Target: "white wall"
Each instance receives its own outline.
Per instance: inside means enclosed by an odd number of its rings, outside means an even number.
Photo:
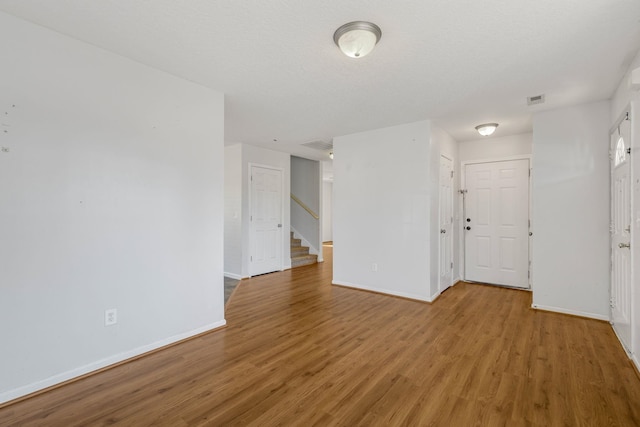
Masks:
[[[0,13],[0,46],[4,56],[0,74],[1,109],[8,132],[2,134],[0,145],[11,151],[0,153],[0,323],[2,327],[0,378],[1,403],[191,335],[223,325],[223,95],[39,27]],[[104,327],[104,311],[111,308],[118,308],[118,324]]]
[[[430,277],[431,199],[430,188],[432,181],[430,174],[430,124],[427,120],[413,123],[344,136],[334,138],[334,196],[333,201],[334,235],[334,283],[427,301],[431,299]],[[377,263],[377,271],[372,271],[373,263]]]
[[[237,144],[224,147],[224,252],[224,275],[236,279],[242,278],[242,231],[242,198],[243,194],[242,159],[242,144]]]
[[[323,236],[322,238],[323,242],[333,241],[333,210],[332,206],[333,194],[333,181],[323,181],[323,193],[322,222]]]
[[[636,365],[640,370],[640,93],[637,88],[632,90],[629,86],[630,72],[640,67],[640,54],[638,54],[632,63],[616,91],[611,104],[610,125],[615,125],[618,119],[629,105],[632,124],[631,159],[631,176],[633,185],[632,204],[632,234],[631,239],[632,261],[632,284],[633,288],[632,297],[632,325],[631,329],[632,335],[632,357]]]
[[[249,178],[249,164],[253,164],[278,168],[283,170],[283,182],[284,186],[283,193],[283,269],[291,268],[289,237],[290,229],[290,192],[291,176],[290,155],[286,153],[265,149],[246,144],[242,144],[242,170],[241,174],[243,181],[242,210],[242,268],[241,277],[248,277],[250,273],[250,220],[249,201],[251,185]]]
[[[293,156],[291,158],[291,193],[297,197],[315,213],[319,216],[323,213],[320,208],[321,204],[320,184],[321,180],[320,162]],[[308,243],[312,249],[311,253],[318,254],[322,247],[321,243],[320,228],[320,220],[316,219],[295,201],[291,201],[291,227],[301,235]]]
[[[604,319],[609,319],[609,176],[608,140],[610,105],[607,101],[536,113],[533,119],[534,130],[533,149],[533,251],[532,270],[534,307]]]
[[[493,137],[468,141],[463,141],[458,144],[460,162],[483,160],[491,160],[522,155],[531,155],[532,151],[533,133],[522,134],[499,137]]]

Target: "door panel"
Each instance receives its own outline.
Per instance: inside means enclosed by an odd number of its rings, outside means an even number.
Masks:
[[[282,174],[280,170],[251,166],[251,249],[250,276],[282,270],[282,243],[283,239],[282,218]]]
[[[630,144],[630,120],[624,120],[611,136],[612,158],[611,162],[612,176],[611,183],[612,187],[611,192],[611,243],[612,265],[611,278],[611,315],[613,326],[623,345],[629,350],[631,349],[631,253],[630,249],[631,233],[631,211],[630,158],[626,151]]]
[[[525,288],[529,287],[528,273],[529,255],[529,160],[519,160],[470,164],[465,166],[465,186],[467,190],[465,202],[465,215],[463,223],[465,236],[465,279],[473,281]]]
[[[440,252],[439,272],[440,276],[439,285],[440,292],[444,291],[452,284],[453,276],[453,176],[453,170],[452,161],[442,155],[440,167],[440,212],[439,216],[440,230],[440,242],[439,240]]]

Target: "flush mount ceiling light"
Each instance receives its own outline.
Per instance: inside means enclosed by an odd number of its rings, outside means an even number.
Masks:
[[[495,123],[485,123],[487,124],[482,124],[475,127],[479,134],[483,136],[489,136],[494,133],[499,124]]]
[[[330,159],[332,159],[333,161],[334,155],[333,151],[330,151],[329,154]]]
[[[334,34],[334,41],[344,54],[353,58],[362,58],[371,52],[380,39],[382,34],[381,29],[375,24],[364,21],[355,21],[343,25],[336,30]]]

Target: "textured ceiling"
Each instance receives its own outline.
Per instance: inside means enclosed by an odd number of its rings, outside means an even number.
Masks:
[[[478,139],[473,126],[483,122],[500,122],[496,137],[531,131],[531,112],[610,97],[640,45],[640,0],[426,0],[398,1],[378,0],[152,0],[0,0],[0,10],[225,93],[226,104],[225,141],[260,145],[311,158],[327,158],[324,153],[299,145],[313,140],[329,141],[335,136],[431,118],[458,140]],[[384,35],[373,54],[358,60],[345,57],[331,40],[336,27],[353,20],[368,20],[380,25]],[[527,108],[526,97],[546,93],[546,104]]]

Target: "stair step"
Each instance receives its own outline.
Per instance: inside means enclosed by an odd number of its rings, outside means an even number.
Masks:
[[[292,255],[291,262],[291,267],[294,268],[306,265],[309,265],[317,263],[317,255],[310,254],[308,255],[299,256],[293,257]]]
[[[297,247],[301,246],[301,239],[297,239],[293,238],[291,240],[291,247]]]
[[[309,247],[305,246],[292,246],[291,249],[291,257],[300,256],[309,254]]]

